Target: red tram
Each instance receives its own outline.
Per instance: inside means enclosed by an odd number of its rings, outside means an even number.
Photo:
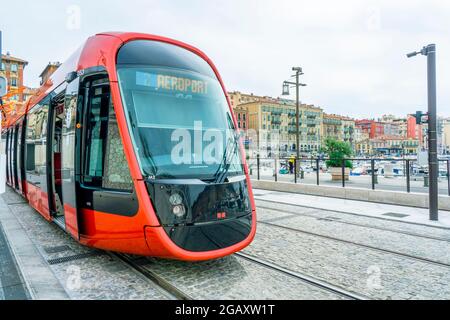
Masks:
[[[242,145],[235,133],[236,122],[220,76],[210,59],[196,48],[168,38],[138,33],[101,33],[89,38],[51,77],[28,102],[23,115],[10,116],[2,133],[3,144],[7,157],[7,183],[24,197],[46,219],[55,223],[84,245],[119,252],[184,260],[208,260],[228,255],[245,247],[253,240],[256,230],[256,216],[254,200]],[[204,156],[206,147],[198,146],[198,142],[211,142],[215,133],[219,133],[212,156],[216,161]]]

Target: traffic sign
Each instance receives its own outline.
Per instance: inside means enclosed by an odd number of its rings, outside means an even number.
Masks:
[[[4,96],[5,94],[6,96],[7,90],[7,80],[4,76],[0,76],[0,97]]]

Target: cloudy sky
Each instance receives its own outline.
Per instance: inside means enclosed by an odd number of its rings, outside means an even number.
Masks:
[[[438,51],[438,113],[450,117],[450,2],[441,0],[375,1],[347,0],[336,1],[230,0],[163,0],[95,0],[36,1],[16,0],[2,3],[0,28],[3,32],[3,50],[29,61],[25,79],[26,85],[37,86],[39,82],[38,75],[49,61],[63,61],[89,36],[101,31],[134,31],[163,35],[184,41],[198,47],[208,54],[219,68],[228,90],[236,90],[262,95],[280,96],[282,81],[290,77],[292,66],[302,66],[305,73],[301,80],[309,85],[301,90],[301,101],[324,107],[326,112],[346,114],[356,117],[377,117],[385,113],[400,115],[426,109],[426,58],[421,56],[411,59],[405,57],[406,53],[417,50],[429,43],[436,43]]]

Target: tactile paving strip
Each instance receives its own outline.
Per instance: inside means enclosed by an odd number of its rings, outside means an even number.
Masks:
[[[71,261],[76,260],[92,257],[99,256],[105,254],[102,252],[89,252],[91,253],[75,254],[77,255],[68,256],[52,259],[47,260],[47,262],[51,265],[53,265]]]

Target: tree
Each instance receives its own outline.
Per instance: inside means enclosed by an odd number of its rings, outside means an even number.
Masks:
[[[349,143],[337,140],[333,138],[327,138],[325,142],[325,146],[324,150],[328,155],[329,159],[326,162],[327,167],[341,167],[343,159],[347,157],[351,157],[353,154],[351,146]],[[345,167],[349,168],[353,167],[351,160],[345,160]]]

